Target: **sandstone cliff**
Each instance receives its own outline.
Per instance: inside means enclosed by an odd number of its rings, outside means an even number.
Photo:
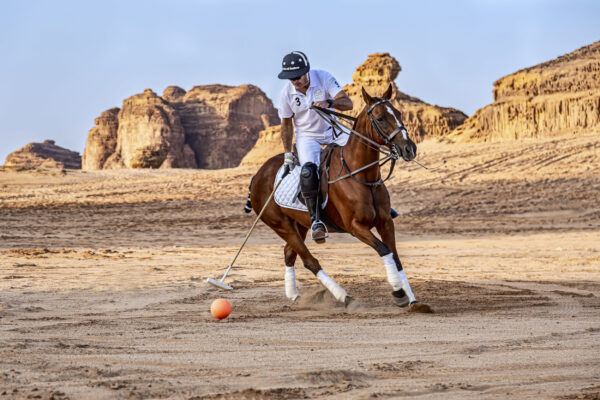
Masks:
[[[21,169],[54,168],[60,169],[64,168],[73,169],[81,169],[81,156],[76,152],[55,145],[54,140],[46,140],[42,143],[29,143],[22,148],[9,154],[6,159],[4,166]]]
[[[369,56],[365,63],[358,67],[353,75],[353,83],[343,87],[353,101],[355,107],[348,114],[356,116],[361,112],[365,105],[361,93],[361,87],[365,88],[372,96],[381,96],[391,83],[394,88],[394,92],[391,100],[395,107],[402,112],[403,121],[407,128],[412,139],[418,142],[427,137],[434,137],[445,136],[455,128],[464,122],[467,116],[459,110],[430,105],[416,98],[403,93],[398,90],[394,82],[401,68],[398,62],[387,53],[377,53]],[[261,132],[255,146],[243,159],[241,165],[260,165],[270,157],[283,151],[280,135],[280,125]]]
[[[195,158],[199,168],[218,168],[235,167],[253,146],[257,140],[259,131],[268,127],[279,123],[277,112],[272,103],[260,89],[251,85],[232,87],[221,85],[195,86],[172,104],[181,117],[181,122],[186,134],[186,142],[195,153]],[[165,93],[164,97],[171,96]]]
[[[87,139],[85,150],[82,159],[82,168],[85,170],[103,169],[106,161],[110,155],[114,153],[117,145],[118,118],[119,108],[112,108],[102,113],[94,122],[96,126],[90,130]]]
[[[114,154],[107,162],[107,168],[118,168],[124,166],[130,168],[195,168],[195,160],[185,157],[184,145],[185,137],[179,117],[174,108],[150,89],[146,89],[142,94],[135,95],[125,100],[118,116],[117,146]]]
[[[582,48],[553,60],[524,69],[500,79],[494,83],[494,102],[480,109],[461,126],[451,133],[450,138],[459,141],[489,141],[558,136],[563,135],[575,135],[600,131],[600,42],[596,42],[591,45]]]
[[[114,108],[103,113],[95,122],[96,126],[90,130],[84,155],[84,169],[132,168],[223,168],[236,166],[257,140],[259,131],[279,122],[277,113],[271,102],[261,90],[251,85],[232,87],[221,85],[194,86],[189,92],[175,86],[168,87],[161,98],[149,89],[124,101],[122,109]]]

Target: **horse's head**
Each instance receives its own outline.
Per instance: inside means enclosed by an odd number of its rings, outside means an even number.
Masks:
[[[389,100],[392,94],[392,85],[390,84],[388,88],[381,98],[371,97],[363,87],[362,92],[363,98],[366,104],[366,111],[367,115],[370,120],[372,128],[375,134],[373,139],[379,143],[387,146],[394,152],[398,153],[406,161],[410,161],[415,158],[417,149],[416,145],[409,137],[408,132],[403,124],[401,114],[392,104]]]

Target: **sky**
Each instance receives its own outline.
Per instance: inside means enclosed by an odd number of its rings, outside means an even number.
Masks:
[[[107,109],[121,106],[124,99],[149,87],[160,95],[167,86],[176,85],[188,90],[194,86],[217,83],[228,85],[253,84],[262,89],[271,100],[275,100],[284,83],[277,78],[283,56],[294,49],[306,52],[312,68],[328,70],[343,84],[351,83],[353,71],[373,53],[388,52],[399,61],[402,69],[396,81],[399,90],[431,104],[456,108],[470,115],[492,101],[493,82],[520,69],[546,61],[600,40],[600,1],[484,0],[429,1],[335,0],[270,1],[188,0],[100,1],[24,0],[20,1],[0,1],[0,164],[12,152],[31,142],[53,139],[57,145],[83,153],[88,132],[94,125],[94,119]]]

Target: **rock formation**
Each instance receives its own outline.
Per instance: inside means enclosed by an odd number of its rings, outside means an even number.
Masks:
[[[124,100],[122,109],[114,108],[104,112],[95,122],[96,126],[90,130],[84,155],[84,169],[131,168],[223,168],[236,166],[256,141],[259,131],[279,122],[277,112],[271,102],[261,90],[251,85],[232,87],[221,85],[194,86],[189,92],[175,86],[166,87],[161,98],[148,88],[142,93]]]
[[[404,94],[397,89],[394,81],[401,69],[399,63],[387,53],[377,53],[369,56],[365,63],[358,67],[353,75],[353,83],[343,87],[353,101],[354,105],[351,115],[357,116],[364,107],[361,91],[361,87],[365,87],[369,94],[376,96],[382,95],[391,83],[394,88],[392,103],[402,112],[403,121],[414,141],[420,141],[425,137],[436,137],[446,135],[456,127],[463,123],[467,116],[459,110],[430,105],[414,97]],[[283,151],[280,135],[280,125],[260,132],[258,141],[254,147],[243,159],[241,165],[252,166],[261,164],[270,157]]]
[[[117,168],[121,167],[134,168],[196,168],[196,163],[192,156],[187,158],[183,155],[190,153],[184,149],[185,136],[179,117],[174,108],[150,89],[146,89],[142,94],[132,96],[125,100],[118,116],[117,148],[107,161],[107,168]]]
[[[480,109],[463,124],[451,133],[450,138],[459,141],[488,141],[557,136],[562,135],[575,135],[600,131],[600,41],[553,60],[524,69],[497,80],[494,84],[494,102]]]
[[[426,137],[435,137],[444,136],[463,123],[467,116],[462,112],[453,108],[440,107],[428,104],[415,97],[410,96],[399,91],[394,81],[401,70],[401,67],[395,58],[391,57],[388,53],[378,53],[369,55],[368,59],[360,66],[356,70],[353,75],[353,83],[342,87],[353,101],[354,107],[351,114],[355,116],[359,114],[365,104],[362,98],[361,90],[363,86],[371,96],[381,96],[391,83],[394,89],[391,101],[402,114],[403,122],[406,126],[412,139],[419,142]]]
[[[82,168],[85,170],[103,169],[106,161],[110,155],[114,153],[117,145],[118,118],[119,108],[112,108],[102,113],[94,122],[96,126],[90,130],[87,139],[85,150],[82,159]]]
[[[34,169],[38,168],[61,169],[65,168],[70,169],[81,169],[81,157],[79,153],[55,145],[54,140],[46,140],[42,143],[29,143],[22,148],[9,154],[6,159],[4,167],[12,167],[20,169]]]
[[[257,140],[259,131],[268,127],[279,123],[277,112],[272,103],[260,89],[251,85],[243,85],[236,87],[220,85],[195,86],[177,101],[172,103],[180,116],[186,136],[186,142],[195,153],[195,158],[199,168],[218,168],[235,167],[253,146]]]

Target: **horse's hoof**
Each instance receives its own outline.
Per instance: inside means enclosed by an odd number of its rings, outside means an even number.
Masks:
[[[324,238],[322,239],[314,239],[314,241],[318,244],[322,244],[326,242],[326,239]]]
[[[402,308],[409,306],[410,302],[410,299],[405,295],[404,297],[400,298],[398,298],[394,296],[393,299],[395,305]]]
[[[409,306],[410,302],[409,298],[405,293],[403,289],[400,289],[397,291],[392,292],[393,301],[396,306],[404,308],[405,307]]]
[[[299,294],[298,296],[295,296],[292,300],[291,298],[292,303],[296,303],[300,298]]]

